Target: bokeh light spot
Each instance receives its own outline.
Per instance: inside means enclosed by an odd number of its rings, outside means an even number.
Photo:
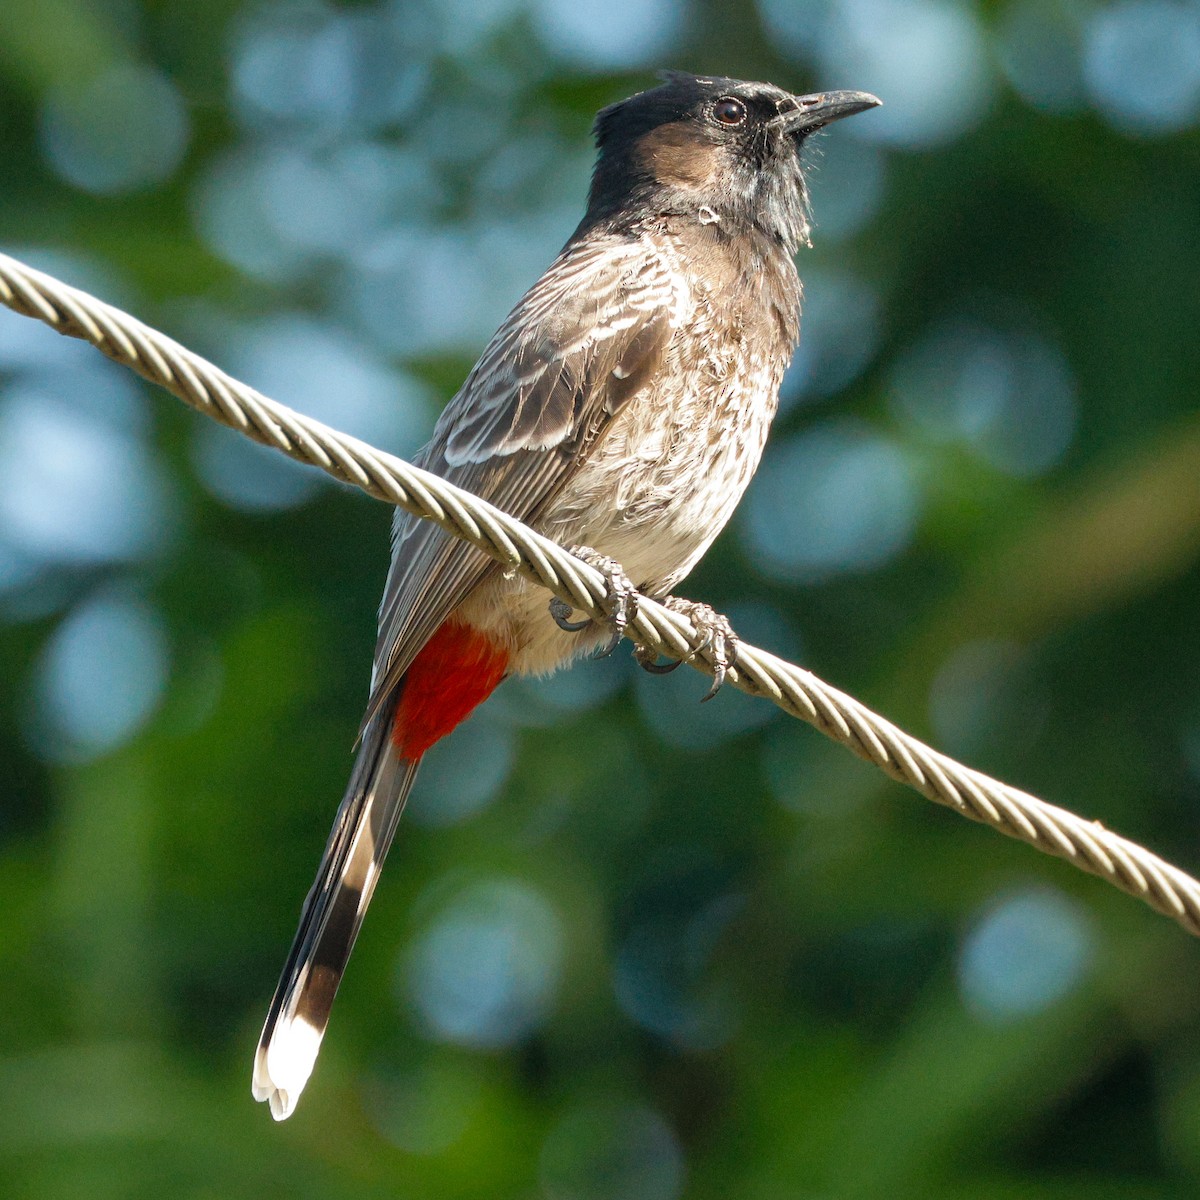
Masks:
[[[287,121],[323,126],[332,132],[342,127],[348,118],[354,96],[356,58],[351,19],[320,4],[288,2],[262,6],[243,24],[234,46],[231,67],[233,104],[250,126]]]
[[[959,985],[964,1001],[981,1018],[993,1021],[1010,1020],[1039,1013],[1067,995],[1083,979],[1092,958],[1092,932],[1081,911],[1062,894],[1045,889],[1030,889],[1004,899],[984,914],[963,942],[959,964]]]
[[[415,451],[427,432],[429,407],[426,389],[413,378],[386,365],[368,346],[333,324],[297,314],[279,316],[232,333],[230,357],[234,374],[263,392],[316,419],[373,444],[402,455]]]
[[[888,394],[899,421],[919,429],[935,441],[962,441],[993,467],[1010,475],[1027,476],[1044,472],[1059,462],[1071,444],[1077,420],[1076,389],[1071,371],[1061,351],[1040,332],[1000,329],[958,316],[938,326],[893,365]]]
[[[1065,115],[1076,112],[1084,103],[1081,60],[1082,14],[1077,6],[1063,0],[1016,0],[1002,14],[998,32],[998,55],[1000,64],[1012,86],[1031,106],[1051,113]]]
[[[860,278],[848,272],[811,268],[805,271],[805,297],[800,344],[781,388],[781,407],[785,412],[798,401],[826,397],[843,389],[857,378],[872,360],[879,342],[881,329],[880,301],[874,289]]]
[[[533,0],[537,32],[549,49],[563,59],[595,68],[625,67],[659,60],[675,40],[681,28],[684,10],[680,0]]]
[[[533,283],[553,258],[555,233],[569,234],[569,222],[562,224],[543,213],[509,225],[494,219],[453,231],[413,226],[396,228],[356,259],[336,300],[341,311],[379,345],[400,354],[479,353],[517,297]]]
[[[742,522],[750,555],[763,574],[787,582],[815,582],[845,573],[876,569],[907,547],[916,526],[919,498],[914,472],[900,447],[862,422],[835,419],[769,448],[744,505]]]
[[[803,63],[815,60],[822,77],[839,81],[840,86],[868,88],[884,100],[884,108],[847,124],[847,136],[914,149],[951,141],[979,123],[990,101],[993,83],[982,29],[974,8],[947,0],[836,0],[828,4],[802,0],[759,0],[759,7],[769,31]]]
[[[549,1133],[540,1156],[540,1178],[547,1200],[675,1200],[683,1186],[684,1158],[675,1135],[657,1113],[641,1106],[610,1104],[593,1104],[568,1113]]]
[[[618,948],[613,981],[616,998],[625,1014],[638,1025],[678,1045],[694,1049],[711,1049],[726,1041],[734,1029],[736,1012],[733,998],[721,982],[709,977],[709,960],[718,941],[743,904],[743,896],[725,893],[701,907],[699,911],[686,914],[657,912],[634,925]]]
[[[43,152],[52,167],[66,181],[86,191],[102,194],[121,193],[157,184],[171,175],[184,157],[189,135],[188,122],[182,99],[172,82],[149,66],[130,63],[113,66],[85,82],[61,85],[49,94],[41,116],[40,133]]]
[[[1168,133],[1194,124],[1200,114],[1200,7],[1168,0],[1126,0],[1113,6],[1097,8],[1088,23],[1084,46],[1084,77],[1093,103],[1115,128],[1131,134]]]
[[[430,6],[438,23],[437,36],[442,47],[455,54],[466,54],[477,49],[481,44],[494,37],[526,9],[527,0],[441,0]],[[398,13],[406,15],[412,4],[412,0],[393,0],[393,6]]]
[[[468,1064],[439,1056],[399,1075],[370,1080],[364,1089],[367,1095],[366,1109],[376,1127],[389,1142],[410,1154],[434,1155],[442,1153],[459,1143],[480,1106],[481,1082]]]
[[[165,691],[169,664],[167,637],[159,615],[138,597],[119,595],[99,595],[76,607],[53,634],[38,663],[35,685],[38,706],[40,751],[54,761],[81,761],[109,751],[129,740],[151,716]]]
[[[119,400],[110,415],[85,411],[34,385],[9,388],[0,409],[0,521],[11,544],[33,558],[50,563],[91,563],[138,558],[158,549],[172,534],[171,510],[163,478],[136,437],[123,427],[129,411]]]
[[[884,201],[887,171],[886,151],[875,145],[852,138],[840,138],[821,135],[807,140],[804,157],[815,227],[814,239],[822,246],[851,237],[867,227],[878,214]],[[813,292],[809,284],[812,273],[811,265],[805,272],[805,321]]]
[[[218,425],[206,423],[194,429],[189,455],[197,474],[212,494],[231,507],[250,512],[278,512],[296,507],[310,500],[317,492],[323,481],[320,473]]]
[[[506,1046],[527,1036],[541,1023],[551,1007],[561,974],[563,951],[561,920],[549,902],[535,889],[514,880],[496,879],[470,884],[445,904],[416,938],[405,960],[404,981],[408,998],[429,1036],[478,1048]]]

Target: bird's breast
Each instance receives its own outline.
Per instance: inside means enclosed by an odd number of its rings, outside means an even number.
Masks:
[[[783,363],[763,363],[724,353],[706,353],[682,362],[634,401],[543,518],[545,531],[560,540],[586,544],[617,559],[637,586],[654,593],[667,590],[688,572],[726,524],[758,466],[776,403]]]
[[[707,229],[692,237],[667,238],[662,251],[680,280],[680,323],[661,370],[615,419],[604,439],[543,517],[543,528],[558,539],[587,544],[621,562],[633,582],[651,592],[667,591],[692,568],[727,522],[758,466],[776,406],[779,385],[794,345],[798,292],[792,260],[757,255],[752,246],[722,247]],[[788,327],[780,326],[779,310],[791,310]]]
[[[728,521],[757,468],[776,408],[779,385],[792,351],[792,338],[779,321],[778,308],[797,300],[758,278],[726,278],[721,288],[701,272],[690,272],[677,251],[670,266],[681,273],[677,330],[659,371],[624,405],[594,449],[535,522],[537,529],[563,545],[584,544],[618,561],[637,588],[653,595],[664,595],[691,570]],[[497,577],[471,605],[474,620],[502,612],[512,671],[540,674],[590,647],[596,638],[562,633],[548,618],[546,593],[517,577]]]

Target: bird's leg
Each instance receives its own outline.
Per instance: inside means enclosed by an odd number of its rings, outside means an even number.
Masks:
[[[705,702],[713,698],[724,684],[729,667],[736,665],[739,640],[727,617],[717,612],[709,605],[670,595],[662,601],[665,607],[687,618],[700,635],[697,651],[709,650],[714,672],[713,684],[701,702]],[[654,674],[666,674],[678,667],[683,660],[676,660],[660,664],[656,661],[656,657],[647,647],[639,646],[634,651],[634,658],[642,668]]]
[[[586,546],[571,546],[568,551],[603,573],[606,586],[605,609],[612,632],[611,640],[596,654],[601,657],[611,654],[619,643],[630,620],[636,615],[638,592],[619,564],[613,559]],[[556,624],[566,632],[578,632],[594,623],[591,618],[575,622],[568,619],[573,610],[567,603],[556,597],[550,601],[550,612]]]

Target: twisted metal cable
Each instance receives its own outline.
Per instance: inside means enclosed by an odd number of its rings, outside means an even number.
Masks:
[[[605,580],[599,571],[493,506],[431,474],[291,410],[235,380],[199,356],[114,307],[0,253],[0,301],[15,312],[38,319],[60,333],[85,340],[112,358],[219,422],[417,516],[431,520],[594,618],[604,616]],[[1200,936],[1200,883],[1143,847],[1077,815],[975,771],[930,748],[811,673],[743,642],[727,682],[749,694],[765,697],[929,799],[1097,875]],[[712,674],[713,667],[703,635],[683,616],[644,596],[626,632],[636,642]]]

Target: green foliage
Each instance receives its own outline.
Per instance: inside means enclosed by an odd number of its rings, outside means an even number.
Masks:
[[[624,655],[539,684],[510,684],[427,765],[348,975],[317,1071],[294,1119],[278,1128],[250,1101],[250,1053],[346,775],[365,693],[387,548],[386,509],[249,450],[86,350],[0,310],[0,975],[0,1192],[7,1197],[453,1197],[1034,1198],[1194,1196],[1200,1186],[1200,952],[1178,928],[1091,878],[931,807],[770,707],[727,693],[700,710],[700,676],[637,677]],[[590,114],[651,79],[650,49],[664,64],[881,94],[891,126],[838,125],[814,155],[815,247],[802,253],[807,339],[761,476],[734,524],[682,591],[730,612],[746,636],[808,666],[953,755],[1141,840],[1194,871],[1200,782],[1200,237],[1200,143],[1178,38],[1152,40],[1166,5],[761,4],[757,9],[646,4],[638,39],[572,32],[567,5],[283,7],[63,1],[0,5],[0,247],[115,301],[277,397],[405,454],[417,446],[506,308],[549,260],[582,210]],[[886,48],[905,18],[929,72],[959,124],[925,125]],[[1148,110],[1136,70],[1112,93],[1113,55],[1145,31],[1152,79],[1179,85]],[[948,12],[974,37],[947,54],[935,37]],[[851,9],[865,49],[852,72]]]

